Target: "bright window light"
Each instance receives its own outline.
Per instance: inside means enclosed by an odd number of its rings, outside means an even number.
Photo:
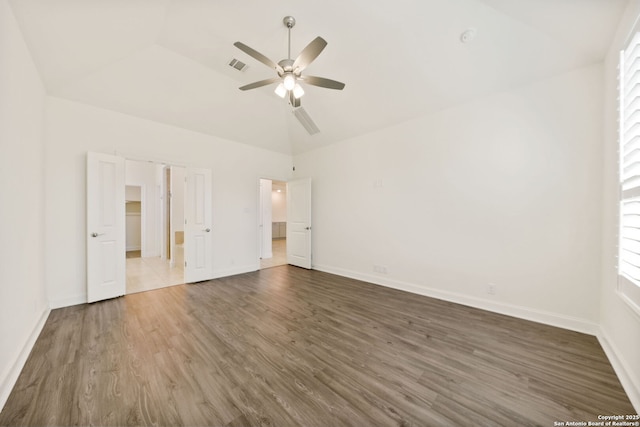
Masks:
[[[619,78],[619,168],[620,200],[619,221],[618,294],[640,315],[640,33],[636,33],[629,45],[620,55]]]

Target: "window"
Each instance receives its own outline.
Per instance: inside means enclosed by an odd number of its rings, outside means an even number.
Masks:
[[[621,297],[640,315],[640,32],[635,34],[632,40],[620,56],[619,93],[620,97],[619,112],[619,149],[620,155],[619,166],[620,199],[618,281],[618,291]]]

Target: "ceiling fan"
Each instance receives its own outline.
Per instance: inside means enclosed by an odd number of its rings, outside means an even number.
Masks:
[[[295,17],[287,16],[282,19],[284,24],[288,29],[288,57],[277,63],[250,47],[240,42],[235,42],[234,45],[245,53],[276,71],[278,76],[248,84],[238,88],[244,91],[257,88],[278,82],[275,93],[283,99],[288,94],[290,104],[295,108],[300,108],[300,97],[304,94],[304,90],[300,84],[301,82],[315,86],[337,90],[341,90],[345,87],[344,83],[322,77],[302,75],[302,71],[323,51],[327,44],[323,38],[317,37],[304,48],[295,60],[291,58],[291,29],[296,25]]]

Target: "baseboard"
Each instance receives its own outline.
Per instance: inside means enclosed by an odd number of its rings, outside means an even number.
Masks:
[[[422,286],[415,284],[369,274],[323,265],[314,265],[313,268],[320,271],[347,277],[395,289],[452,302],[523,319],[592,335],[596,335],[598,331],[598,324],[582,319],[526,307],[492,301],[484,299]]]
[[[55,309],[67,307],[87,303],[87,298],[86,294],[80,294],[82,295],[77,295],[63,298],[50,301],[50,307],[52,310]]]
[[[0,411],[4,406],[29,356],[31,351],[45,324],[51,310],[48,308],[44,310],[34,328],[31,332],[28,338],[14,363],[4,377],[5,378],[0,378]]]
[[[637,383],[640,379],[634,376],[629,368],[627,363],[618,357],[620,353],[608,338],[606,333],[601,327],[597,335],[598,340],[609,360],[634,408],[638,414],[640,411],[640,383]]]
[[[142,249],[141,246],[137,245],[138,246],[127,246],[126,249],[127,252],[132,251],[138,251]]]

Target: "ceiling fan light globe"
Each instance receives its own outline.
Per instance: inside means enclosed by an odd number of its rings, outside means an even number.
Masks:
[[[276,87],[275,92],[279,97],[284,98],[287,92],[287,91],[283,83],[281,83]]]
[[[296,83],[293,89],[293,94],[296,99],[298,99],[304,95],[304,90],[300,84]]]
[[[293,74],[291,73],[286,73],[283,79],[283,83],[284,87],[287,90],[293,90],[296,84],[296,80]]]

